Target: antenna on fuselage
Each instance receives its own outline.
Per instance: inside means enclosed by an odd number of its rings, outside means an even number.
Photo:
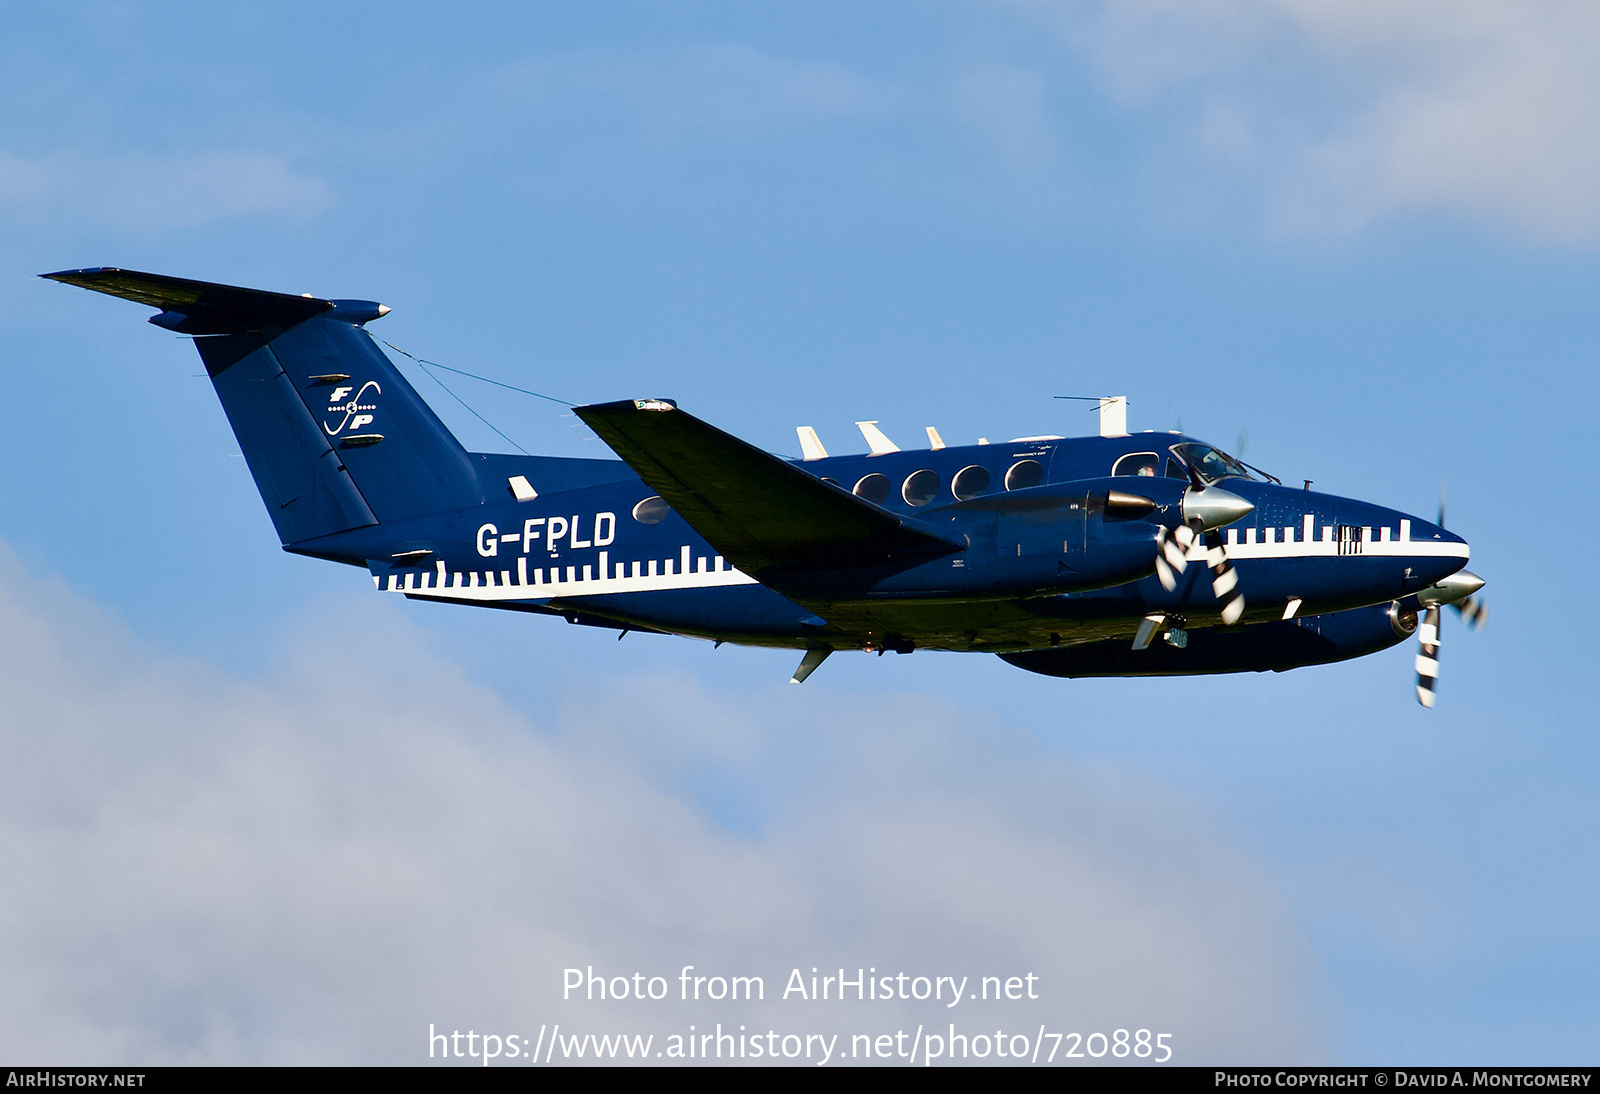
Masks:
[[[809,426],[796,427],[804,461],[810,461],[828,458],[828,454],[813,427]]]
[[[1124,396],[1055,396],[1056,399],[1096,402],[1099,414],[1099,434],[1103,437],[1120,437],[1129,435],[1127,427],[1127,412],[1128,398]]]
[[[855,422],[869,446],[871,455],[883,455],[902,451],[878,427],[877,420]]]

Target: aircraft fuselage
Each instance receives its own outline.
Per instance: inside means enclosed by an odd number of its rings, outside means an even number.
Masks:
[[[1106,474],[1123,456],[1200,442],[1178,433],[1141,433],[1122,438],[1084,438],[792,461],[808,473],[848,486],[880,474],[895,488],[880,506],[906,519],[969,542],[965,548],[889,574],[839,572],[827,582],[849,595],[830,595],[822,580],[807,594],[781,595],[738,570],[674,511],[645,524],[633,512],[656,492],[619,464],[617,481],[478,506],[290,545],[290,549],[372,567],[377,588],[417,598],[579,616],[585,621],[750,644],[802,648],[824,641],[839,648],[913,648],[1007,652],[1133,634],[1144,616],[1160,610],[1191,627],[1217,626],[1221,605],[1211,589],[1203,541],[1189,548],[1190,565],[1170,592],[1155,579],[1150,543],[1160,522],[1174,523],[1188,479]],[[1357,500],[1247,479],[1224,478],[1217,484],[1255,505],[1250,513],[1221,530],[1247,604],[1242,623],[1281,619],[1291,600],[1305,617],[1398,600],[1462,568],[1469,554],[1464,539],[1420,518]],[[1113,487],[1154,499],[1157,508],[1141,519],[1106,520],[1101,499]],[[962,502],[949,487],[962,470],[983,468],[995,489]],[[937,495],[920,506],[906,500],[905,482],[927,471],[939,478]],[[1012,467],[1038,463],[1044,482],[1010,491],[1003,486]],[[433,552],[407,566],[391,560],[401,550]]]

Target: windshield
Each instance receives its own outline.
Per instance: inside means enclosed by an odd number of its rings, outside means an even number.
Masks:
[[[1174,445],[1171,451],[1196,470],[1205,482],[1210,483],[1227,477],[1257,478],[1248,467],[1236,459],[1208,445],[1193,443]]]

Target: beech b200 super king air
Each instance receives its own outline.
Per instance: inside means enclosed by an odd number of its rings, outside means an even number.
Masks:
[[[287,295],[103,267],[43,276],[157,308],[149,323],[193,338],[285,551],[367,568],[378,590],[420,599],[516,610],[622,631],[656,632],[801,651],[800,683],[834,650],[988,652],[1029,671],[1062,677],[1180,675],[1292,669],[1374,653],[1419,632],[1418,700],[1433,705],[1441,605],[1454,605],[1470,623],[1484,618],[1466,542],[1441,525],[1373,504],[1287,487],[1200,440],[1179,433],[1126,433],[1124,399],[1102,400],[1101,435],[947,447],[930,426],[928,451],[901,451],[871,422],[859,423],[871,453],[829,457],[812,428],[799,428],[803,460],[780,459],[689,415],[669,399],[645,398],[578,406],[575,413],[621,457],[621,461],[467,452],[363,329],[390,309],[374,302]]]

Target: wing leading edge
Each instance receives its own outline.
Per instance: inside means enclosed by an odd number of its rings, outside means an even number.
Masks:
[[[901,569],[964,549],[966,544],[914,525],[698,419],[665,400],[631,400],[577,407],[575,412],[687,522],[740,569],[770,584],[783,585],[782,575],[837,570]]]

